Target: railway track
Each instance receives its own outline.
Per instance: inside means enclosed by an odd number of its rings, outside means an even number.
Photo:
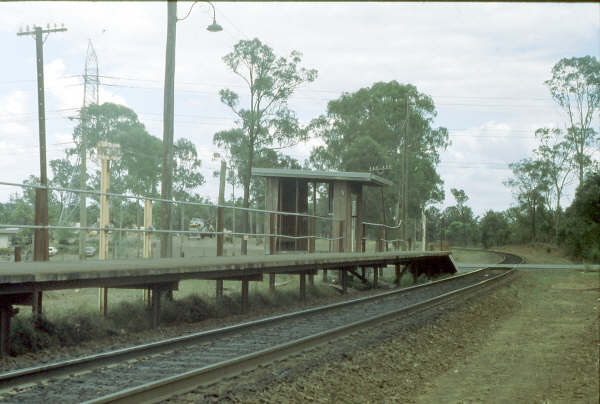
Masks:
[[[0,375],[1,400],[30,403],[51,401],[68,402],[157,402],[179,392],[183,392],[203,384],[209,384],[225,377],[344,335],[397,317],[411,315],[472,293],[480,293],[481,289],[490,287],[509,277],[512,270],[484,269],[434,282],[334,304],[223,328],[53,364],[10,372]],[[507,266],[519,262],[516,256],[504,255]]]

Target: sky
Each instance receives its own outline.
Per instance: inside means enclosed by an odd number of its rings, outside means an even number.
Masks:
[[[303,53],[302,66],[318,69],[318,79],[300,88],[290,99],[290,106],[304,124],[326,112],[327,102],[380,81],[410,83],[433,98],[438,114],[432,126],[448,127],[451,145],[441,153],[440,171],[447,197],[441,207],[455,205],[450,188],[464,189],[477,216],[488,210],[505,210],[514,204],[513,195],[502,183],[512,175],[507,164],[531,156],[536,145],[534,130],[544,126],[565,128],[567,117],[552,99],[544,81],[550,79],[552,66],[562,58],[589,55],[600,57],[600,4],[440,3],[274,3],[215,3],[216,19],[224,31],[215,34],[205,30],[212,21],[212,11],[206,3],[197,3],[188,18],[177,23],[175,86],[175,140],[185,136],[197,146],[206,183],[195,192],[216,201],[219,181],[211,175],[221,164],[212,156],[220,150],[211,143],[214,133],[234,127],[234,114],[219,101],[218,90],[225,88],[244,93],[244,83],[228,69],[222,59],[239,40],[257,38],[271,47],[278,56],[288,56],[294,49]],[[116,102],[133,109],[150,134],[162,139],[163,90],[166,40],[167,4],[162,2],[0,2],[0,48],[5,56],[0,64],[0,181],[21,183],[31,174],[39,175],[35,42],[32,37],[15,35],[28,25],[64,24],[68,31],[49,34],[44,45],[44,63],[48,161],[63,157],[65,148],[72,147],[73,118],[83,103],[83,74],[88,43],[91,39],[97,55],[100,75],[99,102]],[[321,141],[313,136],[306,142],[284,152],[302,162]],[[16,188],[0,185],[0,201],[6,201]],[[179,1],[178,16],[184,17],[192,3]],[[567,189],[563,205],[568,204],[574,195],[574,185]],[[90,170],[97,169],[99,163],[91,161]]]

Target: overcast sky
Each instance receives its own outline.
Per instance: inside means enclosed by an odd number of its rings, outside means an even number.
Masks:
[[[177,24],[175,92],[175,139],[186,137],[194,142],[200,154],[207,183],[196,191],[216,201],[218,185],[212,174],[219,164],[211,158],[218,149],[211,144],[214,133],[234,126],[232,112],[219,102],[218,89],[227,88],[244,92],[241,80],[227,69],[221,58],[241,39],[257,38],[272,47],[277,55],[287,56],[293,49],[303,53],[303,66],[318,69],[318,79],[295,93],[290,104],[304,123],[326,112],[327,101],[382,80],[410,83],[432,97],[439,113],[433,125],[448,127],[452,144],[443,153],[439,169],[446,188],[445,206],[455,204],[449,188],[464,189],[470,199],[469,204],[479,216],[489,209],[503,210],[511,206],[514,198],[502,182],[510,176],[509,163],[530,156],[535,145],[534,130],[542,126],[565,127],[566,117],[553,102],[543,82],[550,78],[552,65],[564,57],[600,54],[600,8],[599,4],[349,3],[215,3],[217,21],[225,30],[212,34],[205,29],[213,17],[207,3],[196,4],[189,18]],[[17,37],[20,26],[64,23],[68,31],[49,35],[44,46],[48,160],[62,157],[72,138],[73,122],[67,118],[76,114],[83,102],[83,73],[88,39],[92,40],[98,56],[101,79],[100,102],[117,102],[134,109],[150,133],[162,139],[162,110],[167,10],[167,3],[1,2],[0,7],[0,47],[4,56],[0,68],[0,181],[21,182],[30,174],[39,175],[35,43],[32,37]],[[313,139],[286,152],[303,162],[319,139]],[[0,186],[0,201],[6,201],[15,188]],[[192,3],[178,2],[178,16],[184,16]],[[573,194],[572,188],[567,193],[567,204]]]

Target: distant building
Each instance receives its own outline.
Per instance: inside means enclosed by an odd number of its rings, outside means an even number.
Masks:
[[[11,247],[12,243],[11,244],[12,239],[16,236],[19,230],[18,228],[0,228],[0,248],[7,248]]]

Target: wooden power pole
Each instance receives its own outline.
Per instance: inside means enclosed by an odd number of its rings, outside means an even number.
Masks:
[[[16,34],[20,36],[30,35],[35,37],[36,45],[37,77],[38,103],[39,142],[40,152],[40,184],[42,188],[36,190],[35,211],[35,225],[46,227],[34,230],[34,261],[49,261],[49,256],[48,221],[48,202],[46,152],[45,104],[44,86],[43,55],[43,46],[44,40],[42,35],[57,32],[63,32],[68,30],[64,26],[51,28],[48,24],[46,29],[34,25],[32,30],[27,26],[25,31],[21,31]]]
[[[403,160],[402,173],[403,171],[402,180],[402,239],[406,241],[406,232],[407,210],[407,206],[408,170],[408,161],[407,157],[408,147],[409,115],[409,98],[407,93],[405,100],[405,129],[403,145]]]
[[[175,59],[176,28],[177,18],[177,6],[175,1],[169,1],[167,4],[168,10],[167,33],[166,56],[164,91],[163,130],[163,153],[161,185],[160,224],[161,230],[169,230],[171,226],[171,203],[166,201],[172,200],[172,171],[173,149],[174,125],[174,81]],[[173,256],[172,243],[172,234],[166,232],[160,234],[160,256],[163,258]]]

